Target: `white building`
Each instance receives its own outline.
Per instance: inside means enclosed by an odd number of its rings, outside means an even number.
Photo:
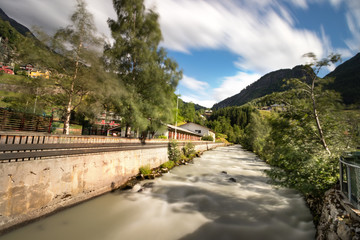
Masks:
[[[215,132],[214,132],[210,129],[206,127],[195,123],[190,122],[185,124],[184,124],[178,127],[183,128],[189,130],[193,132],[197,133],[202,136],[212,136],[214,143],[215,141]]]
[[[187,129],[182,128],[171,125],[168,124],[167,126],[168,128],[166,134],[165,132],[165,136],[169,139],[185,140],[200,141],[202,136],[199,134],[195,132],[191,131]]]

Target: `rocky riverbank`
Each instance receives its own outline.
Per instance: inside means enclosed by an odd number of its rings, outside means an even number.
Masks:
[[[317,232],[316,239],[319,240],[355,240],[360,239],[360,218],[359,211],[355,209],[347,200],[340,191],[335,189],[331,189],[325,193],[324,200],[321,208],[318,209],[320,217],[317,226]],[[309,205],[311,209],[311,204],[309,204]]]
[[[150,179],[154,179],[158,177],[160,177],[165,173],[169,172],[172,168],[162,167],[164,166],[159,166],[159,167],[152,169],[150,174],[145,175],[140,172],[135,176],[131,177],[128,181],[119,188],[121,190],[132,189],[135,185],[139,184],[142,180]],[[201,156],[203,152],[199,151],[197,153],[192,156],[191,157],[182,159],[178,161],[174,162],[174,167],[182,165],[186,165],[193,162],[194,157],[199,157]]]

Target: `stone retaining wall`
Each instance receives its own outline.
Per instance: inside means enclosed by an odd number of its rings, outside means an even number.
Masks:
[[[157,167],[168,160],[167,152],[167,148],[162,148],[135,150],[71,156],[51,158],[40,160],[18,162],[0,163],[0,233],[5,230],[13,226],[39,217],[60,209],[105,193],[122,185],[131,177],[137,174],[141,166],[150,165],[151,169]],[[205,144],[196,146],[196,151],[204,151],[224,144]]]

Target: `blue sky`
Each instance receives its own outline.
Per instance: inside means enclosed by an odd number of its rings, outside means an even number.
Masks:
[[[360,51],[360,0],[354,0],[145,0],[145,5],[159,13],[159,21],[164,39],[161,45],[166,48],[170,57],[177,61],[184,74],[183,78],[178,87],[181,98],[208,107],[239,92],[248,85],[255,81],[268,72],[284,68],[291,68],[298,64],[307,63],[302,55],[308,52],[313,52],[320,58],[325,57],[331,53],[339,53],[345,61]],[[0,7],[11,17],[29,27],[34,25],[39,26],[50,32],[68,24],[68,20],[76,0],[49,1],[31,0],[1,0]],[[110,37],[106,22],[109,17],[115,18],[111,0],[86,0],[89,11],[93,13],[98,31]],[[24,5],[31,6],[39,11],[29,11]],[[330,66],[327,70],[331,70],[336,66]]]

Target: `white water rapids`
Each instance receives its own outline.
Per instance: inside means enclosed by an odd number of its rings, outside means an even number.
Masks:
[[[194,158],[194,164],[174,168],[171,172],[155,180],[142,182],[131,190],[110,193],[65,210],[16,230],[0,238],[5,240],[12,239],[22,239],[51,240],[60,239],[129,240],[145,239],[154,240],[169,240],[173,239],[196,240],[226,240],[235,239],[266,240],[277,239],[281,240],[314,239],[315,231],[310,212],[300,194],[291,189],[277,188],[268,183],[268,179],[262,171],[269,167],[253,154],[244,150],[238,146],[222,147],[206,152],[199,158]],[[148,185],[139,192],[140,185]]]

